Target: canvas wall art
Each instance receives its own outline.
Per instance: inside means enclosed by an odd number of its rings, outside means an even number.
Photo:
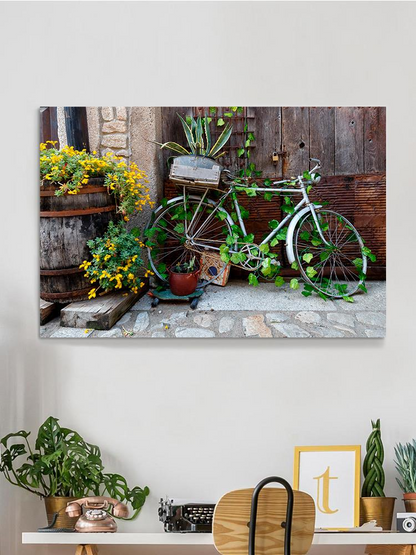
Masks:
[[[384,107],[42,107],[40,111],[40,335],[49,338],[160,338],[382,338],[385,334],[386,222],[386,113]]]

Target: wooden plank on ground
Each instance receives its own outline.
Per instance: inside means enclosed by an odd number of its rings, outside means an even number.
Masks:
[[[46,301],[47,300],[40,299],[40,325],[43,325],[53,318],[59,311],[59,304]]]
[[[136,294],[130,292],[126,293],[122,291],[112,293],[86,301],[71,303],[61,311],[61,326],[93,329],[100,330],[110,330],[113,326],[149,288],[148,280],[143,280],[145,283],[144,287]]]
[[[364,108],[358,107],[339,107],[335,109],[335,175],[360,174],[364,173],[364,147],[363,143],[364,133]]]
[[[364,173],[384,172],[386,168],[386,109],[383,107],[371,107],[365,108],[364,117]]]
[[[309,108],[305,107],[284,107],[282,110],[282,137],[283,149],[288,153],[284,156],[283,163],[283,177],[296,177],[304,171],[309,169]]]
[[[312,107],[310,110],[310,156],[321,160],[321,167],[320,174],[326,176],[332,176],[335,172],[335,109],[332,107]],[[311,163],[311,168],[315,165]]]

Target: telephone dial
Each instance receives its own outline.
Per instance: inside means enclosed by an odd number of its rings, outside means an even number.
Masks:
[[[111,515],[122,518],[128,518],[128,510],[127,506],[116,499],[105,497],[86,497],[75,501],[69,502],[65,510],[69,517],[80,517],[76,523],[75,528],[76,532],[117,532],[117,523]]]

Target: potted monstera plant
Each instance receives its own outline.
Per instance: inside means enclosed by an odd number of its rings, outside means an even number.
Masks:
[[[376,520],[378,525],[385,530],[390,530],[392,522],[395,501],[395,497],[386,497],[384,492],[385,480],[385,476],[383,468],[384,456],[384,449],[381,437],[381,429],[380,418],[376,422],[372,421],[372,431],[366,443],[366,455],[363,464],[363,469],[364,479],[360,507],[360,523],[363,524],[372,520]]]
[[[105,495],[130,505],[133,510],[132,519],[138,515],[149,493],[149,488],[136,486],[130,489],[125,478],[118,474],[105,472],[99,448],[85,441],[81,435],[75,431],[60,426],[58,419],[51,416],[40,426],[34,446],[29,441],[30,432],[22,430],[8,434],[0,440],[1,451],[0,464],[0,471],[11,484],[20,487],[44,500],[48,519],[49,526],[59,528],[73,528],[77,519],[66,516],[65,509],[68,502],[91,495],[98,496]]]
[[[399,478],[396,478],[397,482],[403,493],[403,498],[405,506],[407,512],[416,512],[416,441],[414,438],[411,443],[402,444],[398,443],[395,448],[395,452],[396,458],[395,463]]]

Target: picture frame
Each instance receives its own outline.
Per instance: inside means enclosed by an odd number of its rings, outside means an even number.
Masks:
[[[311,495],[315,502],[316,510],[316,527],[328,530],[339,530],[359,527],[361,460],[361,445],[345,445],[343,446],[296,446],[294,453],[294,489],[303,491]]]

